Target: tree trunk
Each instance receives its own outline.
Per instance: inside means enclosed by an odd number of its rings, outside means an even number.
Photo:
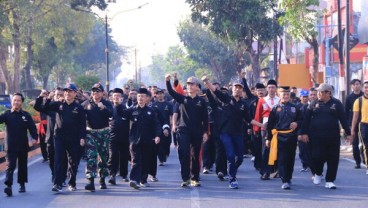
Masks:
[[[9,70],[8,71],[7,62],[7,55],[8,57],[7,47],[3,45],[0,45],[0,64],[1,70],[4,76],[5,80],[6,89],[8,94],[13,93],[14,91],[12,87],[12,81]]]
[[[14,10],[12,10],[12,14],[13,20],[12,24],[13,28],[13,32],[12,36],[14,47],[14,62],[13,66],[14,66],[13,86],[14,92],[20,92],[20,48],[20,42],[19,38],[20,34],[20,29],[18,24],[19,18],[18,20],[18,16]]]
[[[28,89],[32,89],[33,87],[30,70],[31,72],[31,67],[33,59],[33,52],[32,45],[33,47],[32,32],[33,32],[31,23],[30,25],[29,23],[28,28],[26,40],[27,52],[27,59],[26,63],[24,67],[25,75],[25,88]]]
[[[312,80],[315,86],[317,83],[318,70],[319,60],[319,54],[318,43],[316,39],[314,37],[311,43],[311,45],[313,49],[313,71]]]
[[[44,76],[43,79],[43,89],[47,89],[48,82],[49,76],[49,74],[48,74]]]

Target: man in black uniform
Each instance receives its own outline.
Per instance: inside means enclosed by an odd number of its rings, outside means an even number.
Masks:
[[[129,119],[132,123],[130,132],[129,137],[130,146],[131,162],[132,163],[130,175],[130,187],[136,189],[140,189],[139,181],[142,185],[147,186],[147,177],[149,169],[149,164],[147,164],[147,161],[151,161],[146,157],[151,154],[145,154],[152,151],[152,143],[157,144],[161,141],[160,140],[161,128],[155,112],[153,108],[147,106],[147,98],[148,90],[144,88],[140,88],[138,91],[137,98],[138,104],[132,108],[126,109],[118,108],[117,114],[121,116]]]
[[[283,183],[281,187],[283,189],[290,189],[291,182],[294,166],[297,142],[297,133],[296,129],[300,126],[301,120],[301,116],[300,111],[295,104],[291,103],[290,92],[290,87],[284,87],[280,86],[279,89],[280,103],[276,104],[271,111],[270,114],[267,126],[267,137],[266,146],[270,148],[269,164],[273,166],[276,160],[278,164],[278,173]]]
[[[110,135],[109,120],[113,114],[113,108],[111,103],[103,98],[104,88],[100,83],[96,83],[96,84],[92,86],[92,94],[91,99],[85,101],[82,105],[86,113],[87,127],[86,152],[88,160],[87,159],[86,176],[89,183],[85,187],[85,189],[91,191],[95,191],[94,180],[97,176],[97,168],[100,179],[100,189],[106,189],[105,179],[109,174],[108,167],[109,147],[109,133]]]
[[[167,159],[170,153],[171,137],[170,130],[171,132],[170,124],[171,118],[173,114],[173,108],[172,104],[167,101],[164,100],[164,91],[161,89],[157,89],[156,92],[156,102],[153,103],[152,106],[154,108],[162,115],[159,117],[161,126],[163,126],[164,130],[161,136],[160,137],[160,143],[158,149],[158,158],[160,162],[160,166],[163,166]]]
[[[54,137],[54,131],[56,119],[56,113],[52,111],[44,112],[42,109],[41,103],[39,103],[33,107],[37,111],[42,112],[47,115],[47,126],[46,135],[47,151],[49,162],[49,166],[51,171],[52,177],[52,183],[54,183],[55,175],[54,168],[55,170],[55,158]],[[64,93],[62,89],[58,87],[54,91],[50,92],[48,98],[53,100],[51,101],[58,101],[62,102],[64,98]],[[67,176],[68,160],[68,159],[65,153],[65,156],[62,173],[63,172],[62,176],[64,176],[62,186],[66,186],[65,181]],[[45,102],[47,98],[42,92],[41,95],[42,97]]]
[[[118,108],[127,109],[123,104],[122,106],[123,98],[123,92],[120,88],[116,88],[112,90],[113,108],[113,116],[110,122],[110,132],[109,155],[109,159],[108,163],[109,171],[110,176],[109,183],[115,185],[116,183],[116,175],[119,171],[120,175],[123,179],[124,182],[128,182],[127,174],[128,174],[129,147],[129,119],[122,117],[117,114]]]
[[[41,106],[39,108],[46,112],[50,112],[51,111],[56,112],[56,120],[54,136],[55,156],[55,163],[54,174],[55,174],[54,185],[51,191],[58,192],[62,191],[62,185],[64,178],[65,180],[64,163],[65,153],[67,152],[69,163],[69,167],[70,179],[68,183],[70,191],[76,191],[76,175],[77,173],[80,155],[80,147],[85,145],[86,125],[86,118],[82,106],[75,101],[77,93],[77,87],[73,84],[68,84],[64,89],[64,101],[55,101],[51,102],[51,99],[47,99],[45,104],[42,106],[43,99],[41,96],[37,98],[35,106]]]
[[[243,161],[244,146],[243,133],[243,120],[251,124],[260,126],[264,127],[260,123],[250,119],[246,103],[241,98],[244,87],[240,82],[235,82],[233,85],[232,95],[231,96],[218,90],[217,88],[210,83],[208,78],[205,76],[201,79],[205,84],[207,88],[211,90],[218,98],[223,104],[223,114],[220,123],[220,138],[224,145],[226,152],[227,159],[228,163],[228,171],[230,178],[229,183],[229,188],[234,189],[238,189],[238,182],[236,177],[237,171]]]
[[[350,83],[352,91],[352,93],[346,98],[345,107],[346,118],[348,119],[348,125],[352,127],[353,109],[353,105],[356,99],[360,97],[364,94],[361,90],[361,81],[357,79],[353,79]],[[351,130],[356,132],[355,133],[355,138],[353,138],[352,146],[353,150],[353,156],[356,163],[355,168],[359,169],[361,165],[361,155],[360,157],[361,152],[359,146],[359,141],[358,134],[359,130],[360,129],[356,128]]]
[[[40,145],[41,154],[43,158],[43,162],[46,162],[48,159],[47,145],[46,141],[47,127],[47,116],[45,113],[41,112],[40,113],[40,123],[38,126],[39,145]],[[50,93],[46,90],[42,90],[41,93],[42,96],[47,97],[49,94]]]
[[[22,105],[24,101],[24,96],[20,93],[14,93],[12,99],[11,105],[11,109],[6,111],[0,115],[0,123],[5,123],[6,127],[6,132],[5,147],[7,164],[6,177],[4,183],[7,187],[3,190],[8,196],[12,196],[13,175],[18,159],[18,183],[20,184],[19,193],[22,193],[26,191],[25,187],[25,183],[28,182],[27,169],[27,162],[29,147],[27,132],[28,130],[31,135],[33,140],[33,145],[36,141],[38,136],[36,127],[34,122],[31,116],[28,112],[22,110]]]
[[[207,141],[208,137],[207,130],[208,132],[208,116],[207,105],[204,99],[201,98],[197,95],[199,91],[199,83],[197,78],[191,77],[187,79],[187,92],[188,96],[185,96],[174,91],[170,83],[171,75],[165,75],[166,82],[166,86],[169,93],[180,105],[180,119],[178,127],[178,132],[179,136],[178,143],[178,151],[181,167],[182,187],[186,187],[191,183],[192,186],[200,186],[199,177],[200,166],[199,161],[199,157],[201,146],[203,141]]]
[[[318,94],[318,100],[313,101],[308,107],[304,116],[303,121],[302,128],[300,132],[301,140],[305,142],[311,142],[312,148],[312,161],[315,172],[313,182],[316,186],[321,182],[324,163],[327,162],[326,182],[325,187],[329,189],[336,189],[336,185],[333,183],[336,178],[338,167],[340,152],[340,129],[339,122],[340,122],[347,135],[349,140],[351,140],[350,131],[342,103],[332,96],[333,89],[331,85],[327,84],[322,84],[317,88]]]

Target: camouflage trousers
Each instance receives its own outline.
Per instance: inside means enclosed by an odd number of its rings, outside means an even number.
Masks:
[[[109,128],[101,130],[89,130],[87,133],[86,146],[87,164],[85,173],[87,178],[96,178],[97,174],[97,167],[98,169],[98,173],[100,177],[107,177],[109,174],[108,169],[109,147]]]

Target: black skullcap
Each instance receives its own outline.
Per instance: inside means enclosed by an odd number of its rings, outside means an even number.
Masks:
[[[124,91],[120,88],[114,88],[112,91],[112,93],[119,93],[124,94]]]
[[[145,88],[139,88],[137,92],[139,94],[146,94],[147,95],[148,94],[148,90]]]
[[[277,88],[277,82],[274,80],[272,79],[267,82],[267,86],[270,85],[275,85]]]
[[[264,89],[265,88],[264,84],[260,83],[257,83],[255,86],[256,89]]]

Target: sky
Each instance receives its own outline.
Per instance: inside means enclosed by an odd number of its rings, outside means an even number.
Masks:
[[[107,13],[109,25],[112,30],[110,34],[117,43],[121,46],[127,46],[132,48],[129,58],[130,65],[125,59],[122,68],[124,68],[123,72],[119,76],[119,80],[122,77],[132,77],[134,73],[134,67],[135,59],[134,54],[134,49],[137,49],[137,60],[139,66],[143,67],[150,64],[152,55],[159,53],[160,54],[165,54],[170,46],[174,46],[180,44],[180,41],[177,35],[177,27],[180,21],[189,17],[190,13],[189,5],[185,3],[185,0],[116,0],[116,3],[109,3]],[[107,12],[99,12],[100,16],[104,16]],[[136,9],[142,5],[143,5],[140,9]]]

